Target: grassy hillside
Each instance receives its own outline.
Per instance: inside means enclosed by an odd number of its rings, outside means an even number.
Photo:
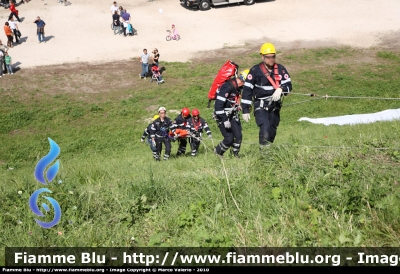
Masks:
[[[9,246],[282,246],[399,246],[400,242],[400,185],[400,121],[351,126],[326,126],[297,121],[302,117],[313,118],[360,113],[370,113],[400,107],[400,100],[349,99],[312,97],[294,94],[285,98],[276,140],[268,155],[258,155],[258,129],[252,116],[249,124],[242,121],[244,137],[240,159],[233,158],[227,153],[223,162],[211,152],[222,138],[207,106],[207,92],[220,66],[228,59],[234,60],[243,69],[259,61],[258,54],[234,56],[223,56],[211,62],[175,63],[161,63],[165,68],[165,84],[159,86],[137,77],[139,70],[137,63],[95,65],[83,64],[77,67],[65,65],[21,71],[12,77],[4,76],[0,88],[0,184],[2,196],[0,210],[0,246]],[[326,95],[398,98],[400,87],[400,57],[399,53],[347,48],[321,48],[279,52],[277,61],[285,65],[291,75],[294,93]],[[178,115],[170,110],[198,107],[203,117],[209,122],[214,139],[204,141],[198,157],[175,157],[178,143],[173,143],[171,160],[154,162],[149,146],[139,142],[142,133],[160,105],[167,107],[169,118]],[[57,200],[62,209],[61,223],[50,229],[43,229],[37,225],[28,204],[30,194],[44,186],[35,180],[33,173],[38,161],[49,152],[48,138],[52,139],[61,147],[59,173],[48,187],[53,193],[48,195]],[[50,212],[45,220],[53,219]]]

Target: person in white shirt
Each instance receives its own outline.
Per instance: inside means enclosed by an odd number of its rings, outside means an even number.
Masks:
[[[140,57],[139,55],[139,60],[142,64],[142,73],[140,74],[139,75],[141,79],[144,78],[145,80],[148,72],[148,65],[150,54],[147,53],[147,49],[145,49],[144,48],[143,53]]]
[[[14,19],[13,17],[7,22],[9,23],[9,27],[10,27],[14,34],[15,40],[16,38],[16,43],[19,43],[19,41],[17,33],[18,27],[17,23]]]
[[[116,10],[118,12],[119,11],[119,7],[117,6],[117,2],[115,1],[114,0],[113,4],[110,9],[112,15],[116,14],[115,13]]]

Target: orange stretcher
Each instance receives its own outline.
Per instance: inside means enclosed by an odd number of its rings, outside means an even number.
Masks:
[[[175,129],[177,130],[173,133],[174,132],[171,132],[168,134],[172,137],[174,137],[176,133],[178,136],[178,138],[186,138],[190,136],[188,131],[186,130],[180,129]]]

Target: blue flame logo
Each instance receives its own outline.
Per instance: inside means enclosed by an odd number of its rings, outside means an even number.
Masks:
[[[55,164],[49,167],[46,173],[47,183],[44,176],[45,169],[50,163],[56,159],[60,152],[60,148],[52,139],[48,138],[50,145],[50,150],[48,154],[39,161],[36,167],[34,174],[37,181],[45,185],[51,182],[55,177],[58,171],[59,167],[59,160],[57,160]],[[46,228],[50,228],[56,225],[60,221],[61,217],[61,209],[57,201],[52,198],[44,196],[50,202],[54,209],[54,219],[50,222],[42,222],[35,218],[35,220],[41,227]],[[46,192],[52,193],[48,188],[42,188],[35,191],[31,196],[29,200],[29,205],[33,213],[41,217],[45,216],[40,210],[37,204],[38,198],[41,193]],[[51,210],[48,205],[42,202],[42,206],[47,213]]]
[[[35,178],[41,183],[45,185],[47,184],[44,177],[44,173],[46,166],[50,164],[59,154],[60,153],[60,149],[59,147],[52,139],[48,138],[50,143],[50,150],[48,154],[39,161],[36,167],[35,172]],[[54,165],[49,168],[47,172],[47,176],[49,183],[53,180],[57,173],[59,168],[59,160],[57,160],[57,161]]]

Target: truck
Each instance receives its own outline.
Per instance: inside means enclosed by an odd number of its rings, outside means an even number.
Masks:
[[[213,6],[228,5],[228,4],[239,3],[237,4],[243,3],[246,5],[251,5],[255,3],[255,0],[180,0],[181,5],[185,6],[185,7],[197,9],[197,8],[203,11],[208,10]]]

